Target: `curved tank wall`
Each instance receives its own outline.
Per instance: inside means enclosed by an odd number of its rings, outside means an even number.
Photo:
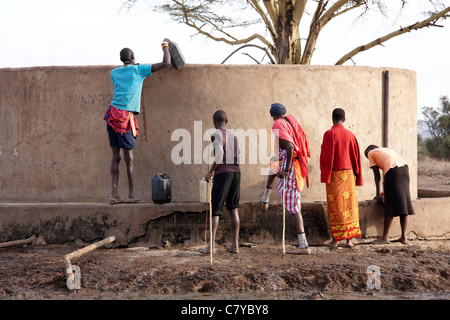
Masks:
[[[308,138],[311,150],[309,188],[302,192],[303,201],[325,201],[325,185],[320,183],[319,156],[323,133],[332,126],[331,113],[336,106],[346,110],[346,121],[344,125],[357,136],[362,154],[367,144],[383,145],[383,99],[384,89],[383,71],[389,70],[389,89],[388,146],[393,148],[408,162],[411,176],[411,191],[414,199],[417,194],[417,117],[416,76],[415,71],[391,68],[327,66],[257,65],[187,65],[181,69],[167,69],[154,74],[144,81],[141,108],[141,113],[137,116],[140,129],[135,152],[135,196],[145,201],[151,201],[152,177],[158,173],[165,173],[172,179],[172,202],[196,202],[199,198],[199,181],[207,172],[210,159],[210,144],[209,135],[213,127],[212,114],[222,108],[229,116],[228,128],[234,129],[240,139],[242,179],[241,201],[259,201],[265,185],[268,160],[272,149],[270,129],[273,121],[269,114],[270,103],[280,102],[300,121]],[[110,194],[111,179],[109,171],[111,155],[103,116],[112,98],[113,88],[109,74],[114,66],[87,66],[83,67],[42,67],[11,69],[0,69],[0,112],[3,121],[0,127],[0,202],[106,202]],[[364,187],[358,187],[359,200],[371,199],[375,192],[373,177],[366,158],[362,155]],[[123,160],[120,169],[120,192],[122,197],[127,197],[127,178]],[[280,199],[274,194],[273,201]]]

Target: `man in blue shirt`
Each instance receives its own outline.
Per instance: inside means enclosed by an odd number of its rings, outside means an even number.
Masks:
[[[129,202],[134,203],[139,201],[134,198],[133,183],[133,151],[139,128],[135,115],[140,114],[140,107],[142,87],[144,79],[154,73],[171,65],[171,58],[168,47],[170,43],[170,39],[164,39],[162,43],[163,57],[163,61],[160,63],[139,65],[135,63],[135,59],[133,51],[129,48],[125,48],[120,51],[120,58],[124,65],[111,71],[111,77],[114,88],[114,96],[110,106],[106,112],[104,119],[107,123],[107,130],[112,151],[111,173],[112,179],[112,192],[109,200],[110,204]],[[123,149],[123,153],[128,175],[129,191],[128,197],[125,201],[121,199],[118,193],[119,166],[121,158],[120,155],[120,149]]]

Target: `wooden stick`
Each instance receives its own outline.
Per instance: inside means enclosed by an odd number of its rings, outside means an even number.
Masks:
[[[206,183],[206,186],[208,186],[208,182],[207,182],[204,177],[199,183],[200,191],[200,200],[201,202],[206,204],[205,215],[205,237],[204,241],[206,244],[207,240],[207,236],[208,232],[207,230],[209,228],[207,227],[208,223],[208,214],[209,203],[208,192],[205,187],[204,183]]]
[[[283,254],[284,256],[286,252],[285,245],[285,180],[286,180],[284,176],[283,181],[283,197],[282,201],[283,207],[282,205],[283,211],[283,223],[282,238]]]
[[[212,179],[211,177],[209,184],[209,207],[210,233],[210,261],[212,267],[213,265],[213,245],[212,221],[212,199]]]
[[[207,223],[208,225],[208,218],[209,212],[208,214],[208,209],[206,209],[205,212],[206,212],[205,217],[205,243],[207,242],[208,228]],[[209,205],[208,203],[208,207],[209,209]]]
[[[115,236],[111,236],[107,238],[75,251],[64,256],[64,261],[65,265],[66,275],[68,279],[73,275],[73,271],[71,263],[71,259],[79,258],[79,257],[107,244],[114,242],[117,238]]]
[[[31,238],[20,240],[12,241],[8,242],[0,243],[0,248],[4,248],[13,246],[17,246],[25,244],[33,243],[36,239],[36,236],[34,235],[30,237]]]

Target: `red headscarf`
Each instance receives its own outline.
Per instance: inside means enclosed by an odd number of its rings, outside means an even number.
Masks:
[[[297,156],[300,162],[302,175],[304,177],[306,177],[308,173],[308,158],[310,158],[310,151],[308,142],[305,134],[302,127],[298,121],[292,115],[288,115],[283,119],[278,119],[273,123],[272,131],[281,139],[288,141],[294,145],[294,157]]]

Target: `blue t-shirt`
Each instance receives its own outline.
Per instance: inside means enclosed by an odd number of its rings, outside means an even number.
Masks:
[[[151,75],[151,64],[145,64],[141,65],[131,65],[123,66],[113,69],[110,73],[114,87],[114,96],[111,105],[119,109],[140,113],[140,105],[142,88],[143,82],[146,77]]]

